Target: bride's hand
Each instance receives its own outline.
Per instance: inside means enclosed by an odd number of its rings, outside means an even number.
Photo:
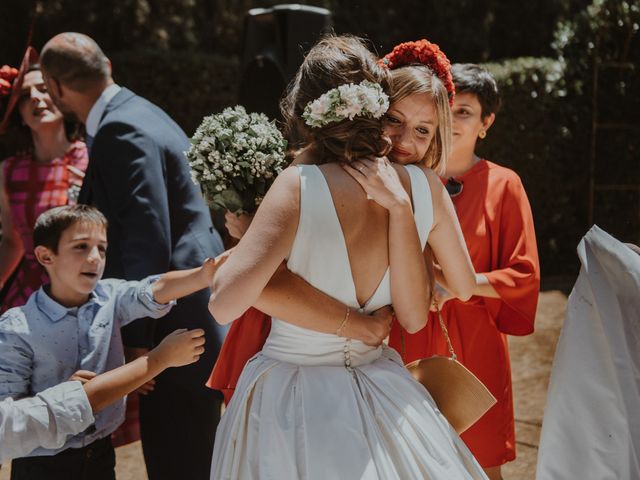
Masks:
[[[403,186],[397,173],[386,157],[379,157],[371,159],[362,159],[354,161],[349,164],[343,164],[342,167],[348,173],[359,183],[366,193],[368,198],[374,201],[388,210],[391,210],[398,206],[403,205],[410,204],[409,196]]]

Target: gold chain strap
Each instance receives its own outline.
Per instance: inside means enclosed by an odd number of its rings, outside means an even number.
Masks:
[[[448,349],[452,359],[454,360],[458,359],[453,348],[448,332],[448,330],[445,324],[440,310],[438,304],[434,299],[434,305],[436,309],[438,316],[440,325],[446,340],[448,347]]]
[[[457,360],[457,356],[453,348],[448,332],[448,330],[443,319],[441,312],[436,300],[434,298],[433,304],[436,309],[441,329],[443,333],[446,340],[449,352],[453,360]],[[402,357],[404,358],[406,354],[406,348],[404,334],[404,329],[400,328],[401,352]]]

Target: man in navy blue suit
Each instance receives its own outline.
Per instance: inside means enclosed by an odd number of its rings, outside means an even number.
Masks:
[[[86,126],[90,159],[79,201],[94,205],[103,212],[109,221],[108,233],[109,249],[104,276],[134,280],[171,270],[197,267],[207,257],[213,257],[223,251],[222,240],[212,225],[209,212],[199,190],[191,179],[184,153],[189,147],[188,137],[167,114],[155,105],[113,82],[109,60],[91,38],[77,33],[63,33],[52,38],[42,50],[41,66],[51,97],[65,114],[74,116]],[[157,378],[154,390],[140,398],[140,421],[144,455],[149,479],[208,479],[215,430],[219,419],[221,395],[204,386],[219,351],[223,334],[209,313],[207,307],[209,291],[201,291],[180,301],[164,319],[139,321],[123,329],[124,344],[139,354],[156,345],[169,333],[177,328],[203,328],[206,333],[205,353],[198,362],[188,367],[168,370]]]

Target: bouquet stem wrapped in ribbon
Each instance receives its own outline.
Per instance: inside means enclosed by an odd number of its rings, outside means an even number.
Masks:
[[[220,113],[205,117],[191,140],[192,146],[186,153],[194,182],[200,185],[206,200],[212,208],[222,208],[238,214],[255,212],[267,191],[277,176],[287,165],[285,154],[287,143],[273,121],[269,120],[264,114],[252,113],[248,114],[242,106],[235,106]]]

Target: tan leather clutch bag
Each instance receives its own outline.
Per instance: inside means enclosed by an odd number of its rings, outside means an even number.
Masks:
[[[477,421],[496,403],[496,399],[482,382],[471,372],[457,360],[445,324],[438,308],[438,316],[441,328],[446,339],[451,357],[435,356],[414,361],[406,365],[413,377],[424,386],[431,395],[441,413],[445,416],[457,433],[462,433]],[[404,355],[404,335],[401,338]]]

